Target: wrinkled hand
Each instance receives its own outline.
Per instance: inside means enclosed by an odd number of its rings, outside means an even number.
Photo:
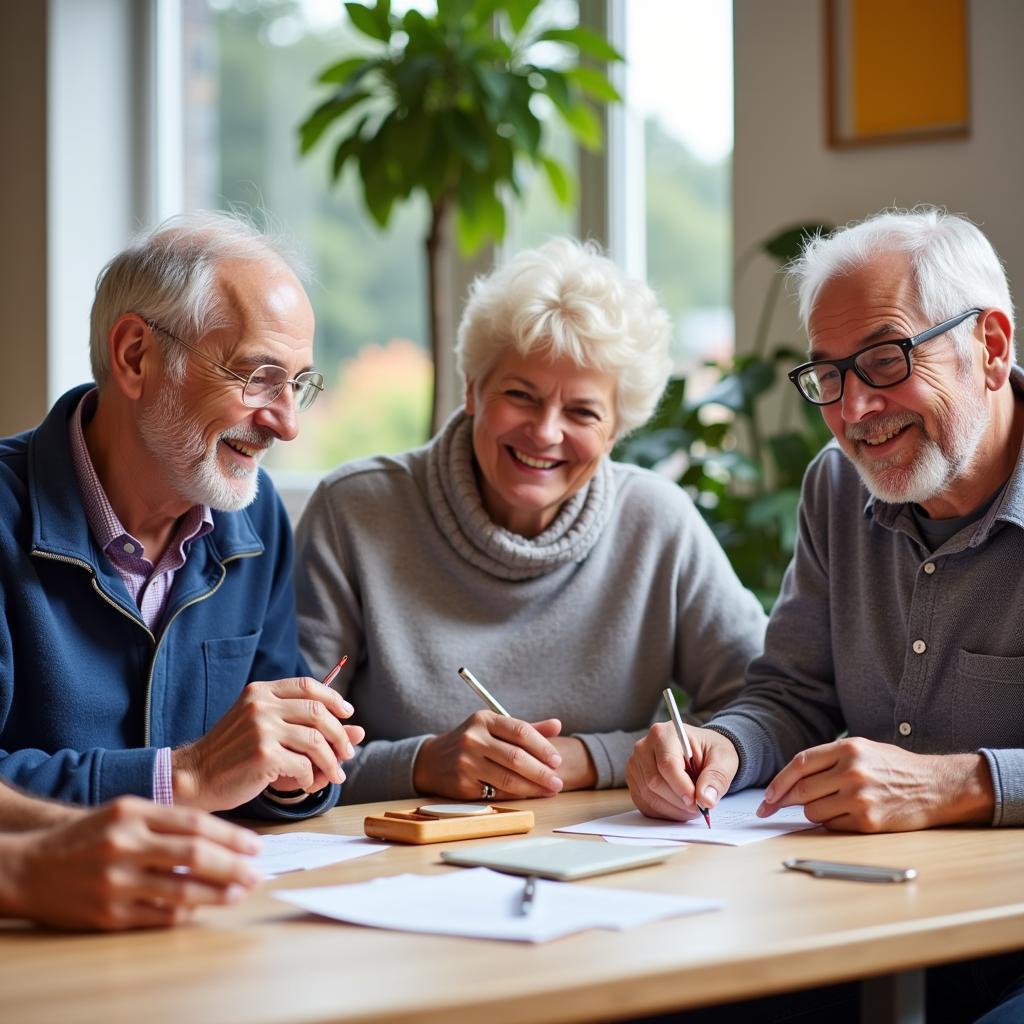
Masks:
[[[344,726],[340,720],[350,717],[354,708],[333,690],[314,679],[305,677],[249,684],[227,714],[204,737],[171,753],[175,803],[211,810],[226,810],[239,806],[261,793],[268,785],[316,792],[329,782],[340,783],[345,779],[338,762],[354,756],[353,743],[361,741],[364,730],[356,726]]]
[[[645,737],[637,742],[627,762],[627,782],[633,802],[642,813],[650,817],[678,820],[686,820],[698,814],[694,784],[687,773],[682,747],[671,721],[655,724]],[[693,753],[694,767],[699,770],[696,788],[701,804],[708,809],[713,808],[721,795],[727,792],[738,768],[738,756],[731,742],[721,734],[710,730],[687,727],[687,733]]]
[[[261,878],[245,856],[258,852],[259,840],[253,833],[197,810],[162,806],[134,797],[124,797],[62,825],[0,838],[0,872],[11,889],[3,901],[9,912],[60,928],[109,930],[172,925],[183,921],[200,905],[236,903]]]
[[[476,712],[452,731],[427,739],[420,748],[414,767],[414,785],[418,792],[435,794],[462,800],[480,800],[482,786],[487,783],[494,787],[498,799],[552,796],[563,788],[563,781],[556,773],[562,759],[549,740],[560,733],[561,725],[557,718],[531,723],[482,710]]]
[[[793,758],[768,785],[758,816],[768,817],[781,807],[802,805],[807,820],[823,824],[827,829],[857,832],[882,832],[907,831],[967,821],[990,823],[995,802],[988,767],[980,754],[948,755],[919,755],[895,746],[857,737],[847,738],[805,750]]]

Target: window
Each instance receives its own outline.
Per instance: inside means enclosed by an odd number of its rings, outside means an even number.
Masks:
[[[328,388],[314,407],[304,414],[299,439],[272,449],[269,467],[319,473],[339,462],[372,452],[395,452],[423,442],[427,431],[432,368],[424,344],[427,334],[422,246],[427,210],[414,203],[398,208],[387,233],[379,232],[363,211],[359,182],[350,167],[337,187],[329,181],[330,147],[321,147],[303,159],[298,155],[297,126],[322,95],[314,76],[330,63],[367,46],[347,26],[342,3],[331,0],[186,0],[182,4],[184,61],[185,207],[265,210],[294,237],[312,264],[314,279],[307,288],[317,316],[317,364],[327,377]]]
[[[627,231],[643,231],[644,237],[632,241],[642,254],[648,280],[675,321],[674,353],[677,373],[688,375],[688,395],[699,389],[702,363],[730,357],[735,343],[731,299],[732,257],[731,249],[732,55],[731,4],[684,0],[647,0],[625,4],[626,92],[630,115],[643,127],[633,136],[643,149],[642,207],[627,225]]]

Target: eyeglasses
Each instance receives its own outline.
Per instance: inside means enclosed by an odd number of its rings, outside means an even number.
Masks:
[[[789,378],[805,400],[819,406],[833,404],[843,397],[846,372],[851,369],[858,378],[871,387],[879,389],[897,385],[910,377],[913,368],[911,354],[914,348],[947,332],[968,318],[982,313],[983,309],[973,308],[912,337],[874,343],[843,359],[833,360],[815,360],[797,367],[788,373]]]
[[[242,402],[249,408],[264,408],[273,404],[288,384],[293,388],[295,408],[300,411],[308,409],[324,389],[324,377],[317,371],[308,371],[301,373],[294,379],[289,379],[284,368],[271,364],[259,366],[246,377],[219,363],[194,346],[152,321],[143,319],[149,327],[165,335],[242,383]]]

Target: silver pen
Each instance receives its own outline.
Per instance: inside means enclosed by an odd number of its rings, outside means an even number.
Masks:
[[[533,875],[529,875],[526,879],[520,900],[519,913],[523,916],[530,914],[535,901],[537,877]]]
[[[503,707],[473,674],[470,670],[464,667],[458,668],[458,674],[486,705],[494,712],[505,717],[512,717],[508,711]]]

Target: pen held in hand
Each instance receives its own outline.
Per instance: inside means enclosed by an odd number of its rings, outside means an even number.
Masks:
[[[512,717],[509,713],[474,675],[470,670],[461,666],[458,670],[458,674],[463,680],[492,711],[504,717]]]
[[[673,692],[670,687],[663,690],[663,698],[683,749],[686,772],[694,784],[695,792],[698,774],[693,764],[693,756],[692,751]],[[708,828],[711,828],[710,811],[698,801],[697,808],[703,816]]]
[[[337,663],[326,675],[322,681],[322,685],[329,686],[337,676],[341,669],[346,663],[348,659],[348,655],[343,655]]]
[[[537,877],[533,875],[529,875],[526,879],[520,898],[519,910],[520,916],[525,916],[531,913],[535,900],[537,884]]]

